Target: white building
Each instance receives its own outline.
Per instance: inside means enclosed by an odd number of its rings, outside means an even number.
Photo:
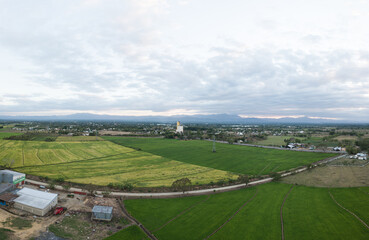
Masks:
[[[55,207],[58,201],[58,194],[44,192],[28,188],[24,188],[17,192],[17,194],[19,197],[14,200],[14,207],[18,209],[26,211],[39,216],[44,216],[48,212],[54,207]]]
[[[364,153],[357,153],[355,156],[356,159],[363,160],[367,160],[367,155]]]
[[[21,173],[9,170],[0,170],[0,183],[9,183],[14,185],[17,187],[24,184],[26,175],[23,173]]]
[[[177,121],[177,126],[176,133],[180,133],[183,134],[183,127],[184,126],[180,125],[180,121]]]

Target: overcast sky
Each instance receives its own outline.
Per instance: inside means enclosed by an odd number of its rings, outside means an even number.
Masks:
[[[260,0],[256,1],[234,0],[227,1],[221,0],[135,0],[101,1],[97,0],[71,1],[34,0],[30,1],[0,0],[0,115],[49,115],[79,113],[89,113],[123,115],[141,115],[206,114],[226,113],[254,117],[305,116],[309,117],[369,121],[369,1],[325,0]]]

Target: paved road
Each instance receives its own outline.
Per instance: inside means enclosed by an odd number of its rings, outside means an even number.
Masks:
[[[139,193],[117,192],[111,192],[109,196],[120,197],[149,197],[147,198],[156,197],[166,197],[186,195],[200,195],[207,194],[220,191],[229,191],[245,187],[247,184],[238,184],[236,185],[206,189],[181,192],[175,192],[153,193]],[[269,182],[273,180],[272,178],[268,178],[259,180],[248,183],[248,186],[252,186]],[[26,182],[31,184],[48,186],[49,184],[43,182],[27,179],[26,178]],[[70,192],[77,192],[90,193],[86,190],[73,187],[67,190]],[[66,190],[61,186],[55,184],[55,189],[60,190]],[[102,194],[103,191],[96,191],[96,194]]]
[[[209,194],[215,192],[222,192],[236,190],[242,188],[246,186],[246,184],[238,184],[229,186],[198,190],[189,191],[181,192],[174,192],[152,193],[141,193],[119,192],[111,192],[109,196],[118,197],[135,197],[152,198],[159,197],[157,198],[166,197],[180,196],[193,195],[204,195]],[[252,186],[266,183],[271,182],[274,178],[265,178],[265,179],[249,182],[247,186]],[[308,170],[307,166],[296,170],[292,170],[288,172],[281,174],[282,178],[287,176],[295,173],[299,173]],[[338,156],[329,158],[313,164],[313,166],[318,166],[318,165],[333,161],[346,155],[340,155]],[[26,182],[31,184],[48,186],[49,184],[43,182],[27,179],[26,178]],[[66,191],[73,192],[78,192],[89,193],[88,191],[80,188],[76,188],[72,187]],[[55,189],[60,190],[65,190],[61,185],[55,185]],[[96,191],[96,194],[101,195],[104,191]]]

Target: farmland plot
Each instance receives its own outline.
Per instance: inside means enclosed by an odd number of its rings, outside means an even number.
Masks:
[[[256,175],[261,175],[279,171],[286,170],[321,160],[336,155],[334,154],[307,152],[300,152],[283,150],[269,149],[216,143],[216,152],[212,153],[212,142],[196,140],[186,141],[182,141],[170,139],[146,138],[118,137],[103,137],[103,138],[128,147],[140,148],[144,151],[178,161],[184,162],[226,171],[243,174]]]
[[[281,239],[281,222],[280,213],[282,202],[292,185],[277,183],[270,183],[254,187],[225,193],[212,194],[207,201],[206,196],[188,197],[176,199],[147,199],[125,200],[125,205],[129,212],[148,228],[159,239],[204,239],[221,226],[223,227],[208,239]],[[334,189],[294,186],[286,199],[283,209],[283,218],[285,239],[369,239],[369,230],[365,228],[361,222],[340,207],[330,198],[329,191],[343,204],[365,221],[369,220],[368,197],[363,189],[354,188]],[[193,205],[201,202],[193,208],[176,218],[179,213]],[[175,219],[161,229],[156,231],[161,226],[175,217]],[[227,220],[233,213],[237,213],[228,223]],[[240,209],[246,200],[252,198],[244,207]],[[358,201],[350,201],[351,197],[356,197]],[[251,197],[256,193],[255,198]]]

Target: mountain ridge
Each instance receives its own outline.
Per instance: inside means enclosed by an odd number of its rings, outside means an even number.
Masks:
[[[306,124],[330,124],[334,123],[339,124],[361,124],[365,122],[358,122],[341,120],[323,119],[319,119],[306,117],[292,118],[280,118],[276,119],[270,118],[244,118],[237,115],[227,114],[195,115],[185,115],[163,116],[135,116],[113,115],[105,115],[86,113],[74,113],[76,114],[62,115],[38,116],[14,116],[0,115],[0,120],[34,121],[108,121],[131,122],[145,122],[168,123],[179,121],[186,123],[190,123],[229,124]]]

